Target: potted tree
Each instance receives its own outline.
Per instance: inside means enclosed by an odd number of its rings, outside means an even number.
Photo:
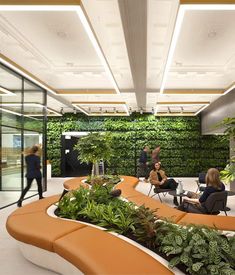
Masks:
[[[97,133],[90,133],[90,134],[86,136],[81,138],[74,147],[74,150],[77,150],[79,153],[78,158],[81,162],[86,163],[92,163],[92,172],[91,177],[94,177],[100,175],[99,166],[100,161],[104,162],[104,161],[109,163],[110,160],[113,155],[113,150],[111,146],[111,135],[108,133],[99,133],[95,132]],[[104,171],[102,171],[101,174],[104,174]]]
[[[225,183],[229,183],[230,185],[230,191],[231,191],[235,192],[235,145],[235,117],[232,118],[228,117],[221,121],[217,126],[218,127],[223,127],[225,128],[224,133],[230,140],[230,160],[229,158],[228,163],[225,168],[225,169],[220,172],[221,178]]]

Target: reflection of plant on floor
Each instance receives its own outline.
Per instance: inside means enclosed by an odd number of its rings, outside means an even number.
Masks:
[[[235,274],[235,237],[229,238],[216,230],[203,227],[190,225],[188,226],[180,226],[173,224],[168,221],[160,221],[156,216],[156,212],[142,206],[137,208],[133,203],[123,201],[116,197],[112,197],[111,192],[113,185],[99,186],[101,185],[93,185],[91,189],[85,189],[81,187],[80,189],[69,193],[59,202],[57,212],[60,217],[82,220],[88,222],[104,227],[109,231],[113,231],[131,238],[155,252],[163,255],[169,262],[170,267],[176,266],[190,274]]]

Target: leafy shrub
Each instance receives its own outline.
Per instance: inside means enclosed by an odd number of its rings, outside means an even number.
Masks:
[[[102,186],[94,184],[90,190],[82,187],[78,190],[70,192],[58,203],[58,212],[60,217],[82,220],[104,227],[108,230],[113,231],[133,239],[157,253],[161,251],[169,261],[169,267],[180,266],[184,266],[187,272],[194,275],[199,274],[208,274],[235,275],[235,237],[228,238],[217,230],[195,225],[181,226],[175,225],[168,221],[162,221],[158,220],[155,211],[149,209],[143,206],[137,207],[134,203],[123,201],[118,198],[114,198],[110,195],[113,185]]]

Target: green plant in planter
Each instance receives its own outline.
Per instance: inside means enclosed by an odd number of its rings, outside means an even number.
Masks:
[[[170,222],[157,220],[154,211],[143,206],[137,207],[133,203],[123,201],[110,195],[111,185],[106,187],[98,185],[94,185],[91,189],[86,189],[82,187],[65,195],[58,204],[59,210],[58,212],[59,216],[86,221],[106,228],[107,230],[117,232],[133,239],[145,246],[158,253],[160,251],[169,262],[170,267],[176,266],[193,275],[200,274],[208,274],[235,275],[235,236],[229,238],[223,235],[219,231],[205,227],[192,225],[186,226],[175,225]]]
[[[86,163],[92,163],[93,165],[92,171],[92,175],[99,175],[99,169],[98,165],[100,161],[101,160],[105,161],[109,163],[110,160],[113,155],[113,151],[111,147],[111,137],[109,133],[90,133],[90,134],[86,136],[81,138],[74,147],[74,150],[77,150],[79,153],[78,158],[81,162]]]
[[[176,266],[179,264],[183,264],[188,268],[185,270],[191,274],[228,274],[235,274],[234,268],[235,266],[235,248],[234,243],[235,237],[228,239],[226,236],[222,235],[216,230],[200,226],[190,225],[185,227],[167,223],[161,225],[156,236],[156,240],[160,245],[160,251],[161,251],[171,258],[170,261],[170,267]]]

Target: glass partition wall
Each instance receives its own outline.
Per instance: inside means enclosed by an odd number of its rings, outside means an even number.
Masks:
[[[4,64],[0,64],[0,147],[0,208],[1,208],[16,202],[20,196],[21,190],[26,186],[25,171],[26,170],[24,157],[30,147],[36,144],[40,145],[42,149],[40,152],[41,157],[43,180],[43,189],[46,190],[46,163],[45,154],[46,150],[45,146],[46,134],[46,91],[8,68]],[[26,198],[37,194],[37,188],[36,183],[33,183],[32,187],[26,196]]]

